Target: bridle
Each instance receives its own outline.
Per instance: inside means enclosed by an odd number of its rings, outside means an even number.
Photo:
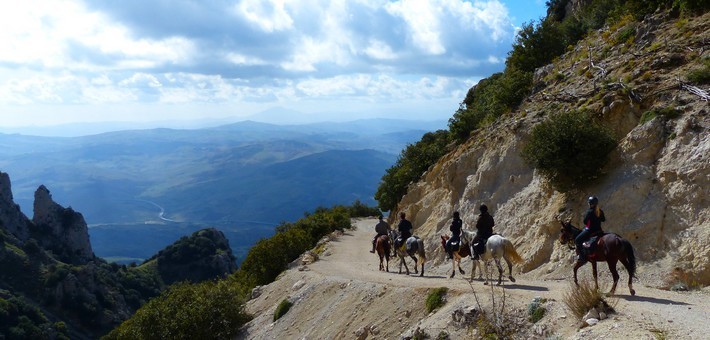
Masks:
[[[568,249],[574,250],[576,249],[576,245],[574,241],[575,237],[574,236],[574,232],[571,230],[574,228],[569,222],[563,223],[565,222],[561,222],[562,226],[561,232],[560,239],[559,238],[560,243],[565,244],[570,248]]]

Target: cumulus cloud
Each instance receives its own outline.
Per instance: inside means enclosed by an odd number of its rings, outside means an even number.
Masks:
[[[498,0],[262,0],[188,2],[170,2],[146,0],[100,1],[62,0],[25,0],[0,9],[0,20],[5,24],[0,36],[4,46],[0,51],[0,101],[25,105],[35,103],[112,103],[125,102],[174,103],[199,102],[230,103],[310,100],[314,98],[395,101],[413,97],[448,100],[465,92],[476,80],[501,70],[515,33],[507,7]]]

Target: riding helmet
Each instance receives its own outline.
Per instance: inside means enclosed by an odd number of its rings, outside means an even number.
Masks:
[[[595,205],[598,204],[598,198],[595,196],[590,196],[588,199],[588,203],[591,204]]]
[[[482,204],[479,209],[480,209],[481,213],[487,212],[488,211],[488,207],[484,204]]]

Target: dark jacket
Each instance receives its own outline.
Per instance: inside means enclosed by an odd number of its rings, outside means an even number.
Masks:
[[[605,216],[603,211],[600,208],[598,217],[593,208],[592,207],[586,213],[583,221],[585,228],[589,230],[593,233],[597,233],[602,232],[601,223],[605,221]]]
[[[402,219],[398,225],[398,230],[404,240],[412,236],[411,232],[413,228],[411,222],[405,219]]]
[[[388,223],[384,221],[379,221],[379,223],[375,226],[375,230],[378,236],[379,235],[389,235],[389,233],[390,227]]]
[[[453,219],[453,220],[450,226],[450,230],[452,234],[452,239],[459,240],[462,229],[462,220],[460,219]]]
[[[478,220],[476,224],[477,233],[477,237],[486,239],[493,234],[493,228],[495,224],[493,217],[487,212],[485,212],[480,214]]]

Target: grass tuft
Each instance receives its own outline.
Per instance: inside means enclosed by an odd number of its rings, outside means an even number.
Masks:
[[[602,311],[609,312],[613,312],[613,308],[606,300],[604,295],[599,290],[595,289],[591,283],[583,281],[577,286],[573,283],[571,283],[569,288],[563,295],[563,301],[569,310],[578,318],[582,318],[590,309],[595,308]]]
[[[448,288],[444,287],[440,287],[433,290],[428,294],[426,301],[426,309],[429,313],[439,308],[445,304],[446,300],[446,293],[448,292]]]

